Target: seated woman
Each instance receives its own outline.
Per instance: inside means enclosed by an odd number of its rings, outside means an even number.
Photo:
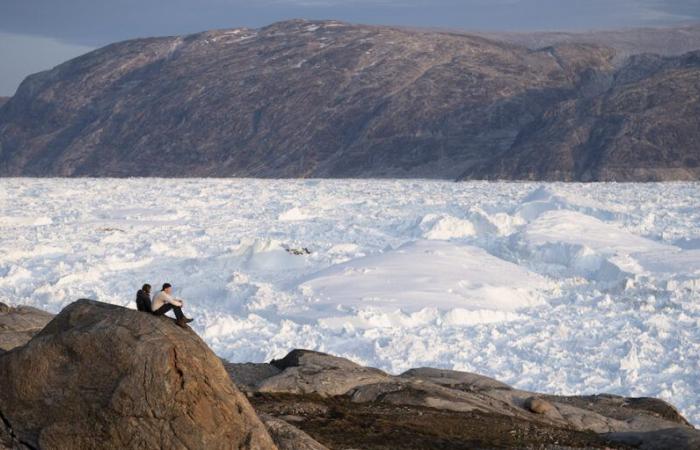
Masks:
[[[152,309],[154,315],[165,315],[166,312],[173,310],[177,319],[176,322],[179,326],[184,327],[189,323],[193,321],[193,319],[185,317],[181,309],[184,303],[182,299],[177,299],[172,296],[172,286],[168,283],[164,283],[161,291],[157,294],[153,300]]]
[[[152,312],[151,305],[151,297],[150,299],[151,285],[149,284],[143,284],[142,289],[137,292],[136,301],[138,311],[147,312]]]

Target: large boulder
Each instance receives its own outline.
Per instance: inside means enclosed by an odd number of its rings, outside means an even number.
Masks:
[[[346,359],[318,352],[303,350],[294,350],[282,359],[278,360],[273,360],[270,364],[280,370],[281,373],[259,381],[256,389],[261,392],[272,393],[315,394],[322,396],[335,396],[344,394],[356,387],[391,380],[390,376],[378,369],[364,367]]]
[[[23,306],[13,307],[4,303],[0,303],[0,354],[4,351],[8,351],[25,344],[49,322],[54,317],[53,314],[28,306]]]
[[[141,449],[156,448],[181,449],[276,449],[273,441],[247,400],[232,383],[219,359],[193,331],[176,326],[172,320],[89,300],[80,300],[68,306],[25,346],[0,356],[0,411],[4,428],[0,435],[7,446],[49,449]]]

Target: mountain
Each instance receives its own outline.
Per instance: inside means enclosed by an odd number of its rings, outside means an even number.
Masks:
[[[584,43],[612,47],[618,51],[618,58],[644,53],[654,53],[665,56],[680,55],[700,48],[700,24],[655,28],[635,28],[616,30],[599,30],[584,32],[502,32],[478,33],[483,37],[523,45],[533,49],[570,43]]]
[[[619,49],[594,43],[559,43],[535,50],[519,44],[469,34],[346,24],[341,22],[293,20],[262,28],[212,31],[187,36],[142,39],[112,44],[26,79],[11,99],[0,108],[0,176],[196,176],[313,177],[415,177],[453,179],[626,180],[700,179],[699,115],[700,101],[700,52],[661,56],[647,54],[621,58]]]

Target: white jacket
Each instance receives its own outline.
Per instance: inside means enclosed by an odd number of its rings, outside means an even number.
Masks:
[[[154,298],[152,304],[152,310],[155,311],[167,303],[171,304],[174,306],[183,307],[183,301],[175,298],[164,291],[160,291]]]

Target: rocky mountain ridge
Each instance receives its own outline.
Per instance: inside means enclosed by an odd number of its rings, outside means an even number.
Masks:
[[[119,448],[231,448],[296,450],[425,448],[430,449],[486,448],[693,449],[700,445],[700,434],[669,404],[653,398],[626,398],[612,395],[558,396],[521,391],[493,379],[471,373],[420,367],[396,376],[334,356],[306,350],[294,350],[283,358],[266,363],[223,364],[192,331],[178,328],[172,320],[90,300],[81,300],[68,306],[29,341],[0,356],[0,449],[63,448]],[[12,331],[14,321],[6,319],[5,330]],[[25,323],[17,320],[18,331]]]
[[[700,24],[690,24],[677,26],[635,28],[571,32],[559,31],[529,32],[484,32],[479,34],[490,39],[500,40],[536,49],[563,44],[580,43],[599,45],[613,48],[617,50],[617,58],[621,61],[626,57],[639,54],[652,53],[665,56],[675,56],[696,50],[700,48]]]
[[[596,181],[700,180],[700,126],[700,51],[672,56],[642,55],[619,59],[620,50],[595,43],[569,42],[537,49],[476,35],[348,24],[343,22],[293,20],[258,29],[217,30],[187,36],[141,39],[113,44],[26,79],[12,98],[0,107],[0,176],[333,177],[418,177],[422,178]]]

